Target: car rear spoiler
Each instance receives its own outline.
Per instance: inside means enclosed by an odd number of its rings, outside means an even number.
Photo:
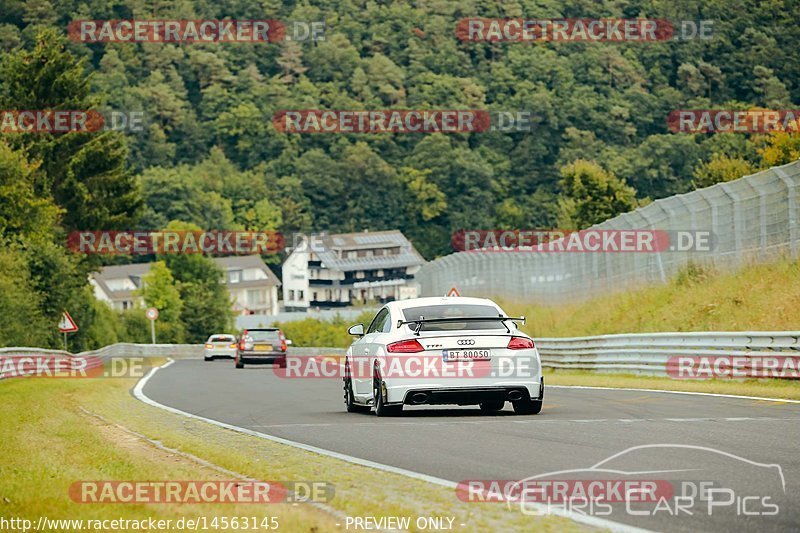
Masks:
[[[497,316],[473,317],[458,317],[436,318],[427,318],[421,317],[415,320],[397,320],[397,328],[410,324],[416,324],[414,331],[415,335],[419,335],[423,324],[428,323],[463,322],[464,321],[470,322],[487,321],[501,321],[509,334],[511,331],[505,323],[506,320],[520,321],[524,324],[527,322],[525,316],[519,317],[508,317],[499,315]]]

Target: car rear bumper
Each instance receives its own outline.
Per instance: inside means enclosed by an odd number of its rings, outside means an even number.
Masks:
[[[286,352],[276,352],[254,351],[239,351],[239,361],[247,363],[286,363]]]
[[[539,399],[543,398],[544,386],[543,377],[539,377],[536,381],[514,382],[486,384],[469,384],[430,386],[423,384],[414,384],[402,385],[387,383],[387,404],[428,405],[442,405],[446,404],[465,405],[475,405],[483,402],[500,401],[515,401],[525,399]]]
[[[215,357],[224,357],[235,358],[236,354],[236,349],[213,348],[211,349],[204,349],[204,357],[208,358]]]

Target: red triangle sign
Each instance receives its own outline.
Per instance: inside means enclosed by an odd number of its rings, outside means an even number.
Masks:
[[[455,288],[457,287],[451,287],[451,289],[447,292],[446,297],[459,297],[460,295],[459,291]]]
[[[60,321],[58,325],[59,331],[64,332],[74,332],[78,330],[78,326],[66,310],[64,310]]]

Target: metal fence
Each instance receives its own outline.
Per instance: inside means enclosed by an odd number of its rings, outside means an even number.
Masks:
[[[498,297],[514,300],[530,300],[547,305],[584,300],[602,294],[648,284],[665,282],[690,261],[725,269],[772,259],[780,255],[797,258],[800,241],[798,185],[800,181],[800,161],[780,167],[776,167],[730,182],[659,200],[632,212],[621,215],[590,228],[601,230],[624,230],[709,231],[713,233],[715,245],[712,251],[669,251],[646,253],[585,252],[581,253],[537,252],[459,252],[435,260],[425,265],[416,276],[424,296],[444,295],[454,285],[462,295]]]
[[[14,347],[0,348],[0,379],[14,375],[14,370],[10,369],[6,376],[2,363],[4,358],[11,358],[28,357],[35,358],[43,356],[57,360],[80,357],[88,359],[96,359],[98,367],[104,361],[113,358],[147,358],[202,359],[204,354],[204,344],[147,344],[117,343],[94,350],[74,354],[61,350],[27,347]],[[311,347],[289,347],[288,354],[298,356],[343,355],[346,350],[339,348]]]
[[[541,358],[543,367],[592,370],[603,372],[618,372],[662,376],[683,377],[707,373],[719,377],[748,377],[754,376],[796,378],[800,377],[800,332],[694,332],[690,333],[662,333],[624,334],[571,338],[541,338],[535,339]],[[686,375],[680,376],[680,357],[684,357]]]
[[[579,369],[603,372],[614,372],[677,377],[677,357],[686,357],[693,361],[695,371],[704,369],[703,364],[717,377],[769,377],[800,378],[800,332],[714,332],[625,334],[570,338],[535,338],[543,367],[557,369]],[[105,360],[112,357],[171,357],[177,359],[200,359],[203,355],[203,345],[137,344],[118,343],[94,351],[72,354],[63,351],[34,348],[0,348],[0,362],[4,357],[44,355],[59,358],[96,356]],[[296,356],[344,355],[345,348],[291,347],[289,353]],[[0,368],[0,380],[4,377]]]

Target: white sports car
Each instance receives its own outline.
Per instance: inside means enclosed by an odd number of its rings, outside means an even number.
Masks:
[[[400,413],[404,405],[478,404],[484,412],[500,411],[509,400],[517,414],[538,414],[542,408],[544,385],[539,355],[532,339],[519,330],[515,321],[524,322],[524,317],[508,317],[498,305],[489,299],[461,297],[435,297],[393,301],[381,307],[365,331],[363,323],[351,326],[347,332],[358,337],[347,350],[344,371],[344,400],[348,412],[365,412],[374,407],[378,417]]]

